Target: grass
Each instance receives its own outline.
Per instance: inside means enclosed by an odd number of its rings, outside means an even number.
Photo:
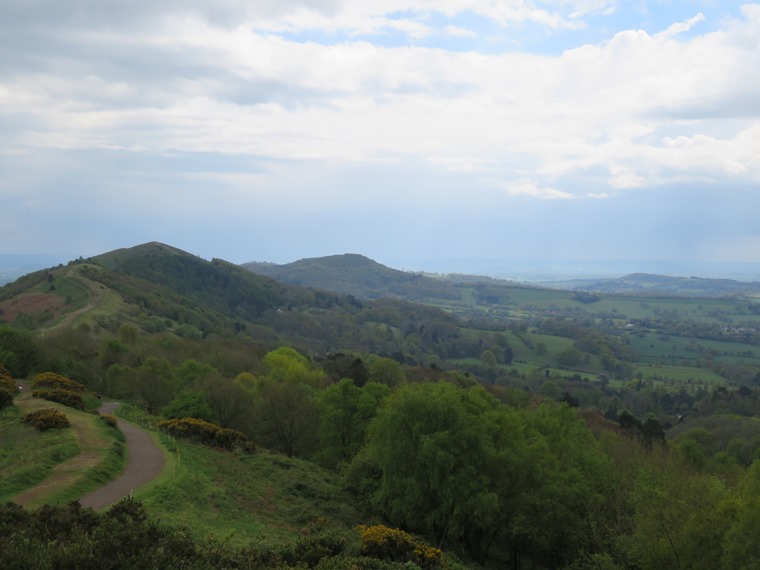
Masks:
[[[3,428],[0,440],[0,500],[12,500],[27,507],[70,502],[111,480],[125,468],[126,456],[123,450],[123,436],[119,431],[109,427],[94,414],[76,410],[50,402],[33,398],[28,392],[16,398],[16,405],[3,412],[0,420]],[[70,428],[41,433],[29,426],[20,423],[20,417],[24,414],[40,408],[54,408],[64,412],[71,422]]]
[[[633,370],[635,375],[641,374],[643,379],[658,378],[680,382],[687,382],[691,380],[696,383],[705,383],[717,385],[725,385],[726,379],[710,370],[700,368],[684,366],[662,365],[640,365]]]
[[[263,451],[248,455],[225,452],[160,435],[155,431],[153,436],[162,438],[172,457],[172,462],[159,479],[135,493],[135,497],[141,500],[150,514],[169,524],[184,527],[195,537],[213,536],[238,545],[245,545],[254,540],[263,540],[274,544],[291,542],[305,526],[318,519],[326,520],[328,527],[344,530],[362,522],[358,513],[341,493],[338,476],[309,462]],[[155,424],[156,419],[130,406],[124,406],[116,413],[120,417],[149,428]]]
[[[11,406],[0,412],[0,502],[6,502],[23,491],[45,480],[52,472],[55,467],[68,459],[76,456],[80,451],[75,436],[70,430],[56,430],[45,432],[39,432],[31,426],[20,423],[21,414],[17,406]]]
[[[642,363],[678,364],[684,361],[695,361],[705,357],[708,350],[712,350],[717,358],[727,361],[742,361],[760,365],[760,348],[754,345],[742,343],[719,341],[676,336],[664,336],[654,333],[646,333],[642,335],[634,335],[630,336],[632,348],[638,352]]]

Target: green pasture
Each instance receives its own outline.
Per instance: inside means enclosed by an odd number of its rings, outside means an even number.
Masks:
[[[667,365],[643,364],[634,368],[634,375],[638,376],[640,373],[642,379],[667,380],[682,383],[704,383],[714,385],[724,385],[727,380],[714,372],[706,369],[687,366]]]
[[[694,361],[705,358],[710,350],[716,359],[733,362],[746,362],[760,365],[760,347],[750,344],[700,339],[688,337],[672,336],[664,336],[651,332],[630,336],[631,347],[639,353],[641,361],[645,363],[674,363],[688,361]]]

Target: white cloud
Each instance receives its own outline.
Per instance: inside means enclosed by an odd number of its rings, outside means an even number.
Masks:
[[[674,23],[666,30],[657,35],[665,37],[672,37],[690,30],[694,26],[698,23],[702,22],[706,19],[702,13],[698,13],[698,14],[686,21]]]
[[[540,187],[531,180],[521,180],[507,183],[503,186],[507,194],[511,196],[519,196],[523,195],[546,200],[567,199],[571,199],[574,197],[572,194],[548,187]]]
[[[223,188],[236,197],[251,192],[288,207],[300,201],[281,197],[308,194],[321,176],[326,180],[342,169],[387,170],[391,183],[381,192],[359,184],[349,192],[357,201],[373,199],[403,202],[413,195],[448,203],[462,202],[464,192],[491,192],[498,186],[500,199],[533,198],[544,205],[576,197],[601,205],[652,185],[685,184],[757,185],[760,175],[760,4],[745,5],[737,18],[708,22],[717,28],[708,31],[703,15],[666,23],[658,34],[631,27],[611,34],[607,40],[544,56],[514,50],[501,53],[454,52],[446,49],[445,38],[484,40],[479,27],[460,15],[476,15],[502,26],[506,38],[525,27],[547,36],[587,25],[587,18],[624,9],[611,0],[546,1],[448,0],[297,1],[133,2],[128,11],[85,0],[66,11],[60,3],[30,1],[0,8],[0,160],[30,159],[60,149],[80,157],[96,149],[115,149],[122,160],[101,173],[96,162],[72,162],[70,169],[84,177],[95,171],[105,181],[131,169],[146,153],[168,160],[196,153],[255,158],[256,166],[177,174],[152,171],[149,186],[154,193],[171,176],[200,188],[192,198]],[[399,183],[410,177],[408,163],[468,181],[432,188]],[[43,187],[44,167],[23,175],[14,170],[13,188]],[[417,39],[433,38],[438,48],[414,47]],[[9,194],[12,183],[2,181],[0,192]],[[57,164],[49,172],[69,172]]]
[[[477,33],[473,30],[452,25],[448,25],[445,29],[445,33],[450,36],[457,37],[468,37],[473,38],[477,37]]]

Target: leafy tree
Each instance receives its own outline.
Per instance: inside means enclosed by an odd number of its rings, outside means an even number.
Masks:
[[[209,379],[217,379],[220,373],[211,365],[204,363],[202,364],[194,359],[188,359],[174,369],[174,377],[180,387],[195,386],[199,385],[203,381]]]
[[[488,489],[487,461],[491,440],[483,414],[495,403],[479,388],[464,390],[446,382],[404,386],[388,398],[371,427],[368,450],[382,475],[372,501],[390,520],[399,525],[431,533],[437,546],[446,540],[463,536],[465,525],[474,523],[468,513],[478,512],[480,524],[486,524],[494,518],[498,507],[498,497]]]
[[[29,332],[18,330],[8,325],[0,325],[0,361],[14,378],[26,378],[41,362],[41,353],[37,341]]]
[[[135,381],[137,393],[142,397],[146,404],[149,413],[157,414],[163,406],[171,400],[174,390],[171,366],[166,359],[161,359],[151,356],[145,360],[138,370]]]
[[[255,397],[253,430],[257,442],[271,449],[282,452],[288,456],[308,456],[316,449],[317,437],[318,415],[312,396],[313,390],[308,386],[292,381],[269,381],[261,384]]]
[[[205,398],[202,392],[195,390],[190,390],[182,393],[170,402],[163,410],[163,416],[172,419],[194,418],[213,423],[215,420],[214,413]]]
[[[302,355],[294,349],[290,347],[281,347],[266,354],[264,358],[265,375],[275,382],[290,381],[305,384],[316,388],[325,384],[326,376],[324,372],[310,365],[309,361]]]
[[[372,361],[369,366],[369,370],[370,380],[377,383],[383,384],[393,389],[406,383],[406,377],[402,366],[395,360],[385,357],[381,357]]]
[[[229,380],[208,378],[200,384],[200,390],[205,401],[212,411],[216,420],[222,427],[235,429],[249,433],[251,429],[253,406],[253,399],[250,393],[239,384]]]
[[[370,421],[376,414],[382,400],[390,394],[390,390],[387,386],[371,382],[360,388],[355,385],[353,380],[347,378],[316,393],[317,407],[319,411],[319,425],[320,451],[318,455],[320,463],[330,467],[334,467],[353,458],[364,443],[367,429]]]

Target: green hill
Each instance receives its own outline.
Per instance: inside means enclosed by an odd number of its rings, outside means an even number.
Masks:
[[[261,275],[266,275],[286,283],[310,287],[347,294],[362,299],[374,299],[382,297],[393,297],[411,300],[423,300],[427,298],[458,300],[461,296],[458,290],[447,281],[419,273],[401,271],[387,267],[364,256],[356,254],[345,254],[316,258],[304,259],[284,265],[253,262],[242,264],[244,268]]]

